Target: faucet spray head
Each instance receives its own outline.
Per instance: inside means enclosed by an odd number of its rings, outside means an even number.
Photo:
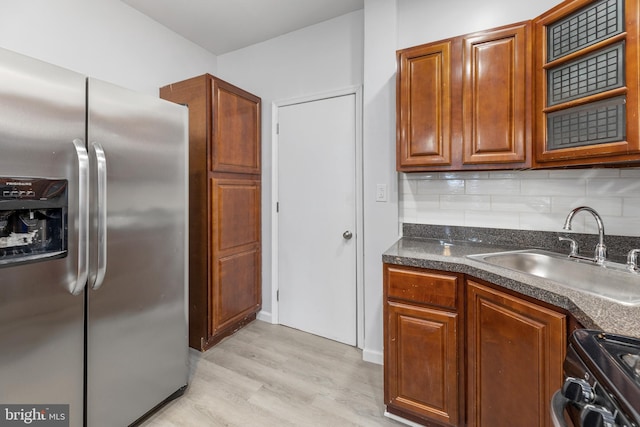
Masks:
[[[563,226],[563,229],[566,230],[570,231],[572,230],[571,226],[572,216],[573,218],[573,213],[570,213],[567,217]]]

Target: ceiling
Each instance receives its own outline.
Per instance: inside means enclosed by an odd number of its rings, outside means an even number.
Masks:
[[[220,55],[294,31],[363,8],[365,0],[179,0],[122,0],[122,1],[177,33],[216,55]]]

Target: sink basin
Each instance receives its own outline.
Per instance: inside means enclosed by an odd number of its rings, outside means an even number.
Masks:
[[[468,258],[488,264],[547,279],[567,288],[584,292],[628,306],[640,306],[640,274],[626,270],[626,265],[611,262],[607,262],[602,266],[588,261],[571,258],[552,252],[534,249],[536,250],[521,250],[472,255],[467,255]]]

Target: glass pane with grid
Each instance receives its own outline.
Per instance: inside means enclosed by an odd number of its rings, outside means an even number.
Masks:
[[[548,142],[546,147],[550,150],[599,144],[625,140],[625,97],[617,97],[606,100],[595,102],[585,105],[551,113],[547,115]]]
[[[552,61],[566,55],[611,37],[624,31],[623,0],[601,0],[587,6],[547,27],[548,53],[548,61]]]
[[[587,96],[624,86],[624,42],[620,42],[605,49],[592,54],[548,70],[548,105],[554,105]]]

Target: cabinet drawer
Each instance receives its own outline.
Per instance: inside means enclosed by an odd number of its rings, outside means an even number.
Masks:
[[[411,269],[392,266],[388,265],[386,268],[386,275],[385,279],[388,297],[455,309],[457,305],[457,288],[459,277],[454,274],[438,273],[417,269]]]

